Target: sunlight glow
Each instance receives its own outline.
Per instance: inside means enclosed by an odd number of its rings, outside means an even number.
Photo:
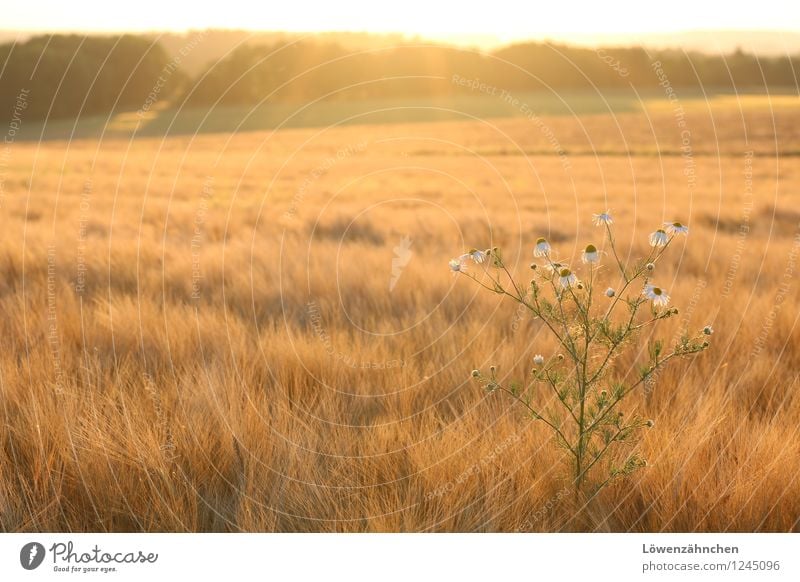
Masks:
[[[397,3],[366,2],[353,0],[330,2],[253,3],[242,0],[185,3],[145,0],[118,5],[99,0],[64,2],[60,0],[41,0],[35,3],[14,3],[5,12],[2,25],[4,30],[106,32],[129,31],[183,31],[191,29],[218,28],[305,32],[338,31],[397,32],[434,38],[494,38],[501,42],[529,38],[622,35],[700,30],[800,30],[800,4],[781,0],[762,0],[755,11],[752,4],[737,0],[721,3],[675,0],[659,5],[642,1],[610,0],[601,3],[570,0],[548,3],[495,0],[490,3],[414,0]]]

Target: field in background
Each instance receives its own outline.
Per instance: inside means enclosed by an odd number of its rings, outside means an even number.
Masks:
[[[771,111],[797,108],[796,88],[789,87],[766,96],[762,89],[740,94],[706,88],[702,91],[683,89],[678,91],[679,101],[674,103],[665,98],[663,91],[644,90],[640,91],[605,89],[595,91],[517,92],[503,94],[501,87],[475,88],[466,95],[350,101],[326,100],[296,103],[265,102],[253,107],[224,105],[208,108],[168,108],[159,102],[148,112],[132,111],[110,115],[84,116],[76,120],[62,119],[24,123],[16,139],[31,141],[146,137],[157,138],[265,130],[377,124],[522,118],[530,120],[545,116],[587,116],[613,114],[664,112],[679,106],[685,109],[723,115],[758,111],[768,116]]]
[[[0,529],[34,531],[556,531],[583,528],[600,531],[797,531],[800,514],[800,418],[797,260],[800,247],[800,169],[792,156],[800,150],[800,111],[789,103],[773,109],[723,100],[707,107],[683,102],[685,119],[664,105],[629,113],[360,126],[128,140],[15,143],[5,161],[0,242],[0,417]],[[601,238],[589,215],[611,208],[623,252],[643,253],[648,233],[665,219],[687,221],[691,229],[656,272],[682,313],[662,327],[665,336],[713,323],[713,348],[704,356],[669,367],[651,391],[633,400],[638,413],[656,420],[640,447],[650,466],[606,491],[589,508],[589,525],[576,524],[558,453],[547,432],[501,395],[487,395],[469,380],[470,369],[497,364],[502,376],[522,377],[535,354],[556,349],[539,324],[447,271],[447,259],[470,247],[500,246],[525,278],[536,236],[548,236],[562,257],[575,262],[582,247]]]

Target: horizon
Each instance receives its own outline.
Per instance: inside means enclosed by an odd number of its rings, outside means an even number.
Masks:
[[[401,37],[401,42],[419,41],[452,46],[459,48],[490,51],[510,45],[530,43],[557,44],[578,48],[628,48],[639,47],[657,50],[681,50],[719,54],[731,53],[738,49],[748,53],[766,56],[800,54],[800,30],[780,29],[688,29],[666,33],[623,33],[549,34],[522,36],[504,39],[490,33],[458,34],[427,34],[398,31],[375,31],[351,29],[301,30],[213,27],[215,26],[178,29],[150,29],[146,30],[116,29],[93,30],[89,29],[16,29],[6,28],[0,29],[0,42],[23,42],[36,36],[61,35],[110,36],[127,34],[136,35],[180,36],[201,32],[234,33],[246,33],[256,37],[260,35],[279,35],[307,37],[324,36],[367,36],[375,39]]]
[[[401,11],[388,12],[379,5],[366,5],[354,0],[343,0],[334,6],[299,2],[278,11],[252,7],[241,0],[229,0],[221,13],[216,5],[200,3],[187,12],[182,5],[149,0],[139,2],[136,11],[106,14],[99,0],[89,0],[69,5],[53,0],[42,0],[35,10],[18,4],[4,17],[3,32],[22,34],[184,34],[194,30],[228,30],[258,33],[311,34],[357,34],[394,35],[485,49],[520,42],[556,42],[581,46],[654,44],[663,45],[675,36],[677,46],[686,41],[696,45],[699,35],[712,52],[721,35],[729,45],[728,37],[741,35],[744,45],[753,37],[755,45],[746,49],[758,52],[763,48],[773,52],[784,42],[788,50],[800,49],[800,5],[787,5],[779,0],[762,0],[756,13],[744,2],[734,1],[726,11],[687,0],[677,0],[653,19],[652,9],[629,0],[610,0],[602,5],[589,5],[571,0],[543,9],[532,6],[520,6],[509,0],[495,0],[490,11],[448,2],[432,4],[419,0],[408,0]]]

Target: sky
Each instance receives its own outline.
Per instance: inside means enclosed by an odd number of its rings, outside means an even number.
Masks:
[[[338,31],[397,32],[434,38],[469,36],[493,37],[502,42],[531,38],[569,38],[574,36],[601,35],[661,34],[697,30],[768,30],[800,32],[800,3],[795,0],[723,1],[697,0],[664,0],[657,2],[622,0],[583,1],[499,0],[470,1],[396,0],[391,2],[343,0],[310,1],[228,0],[203,1],[135,0],[126,3],[109,0],[37,0],[33,2],[10,2],[3,10],[2,26],[3,30],[58,32],[183,31],[191,29],[222,28],[301,32]]]

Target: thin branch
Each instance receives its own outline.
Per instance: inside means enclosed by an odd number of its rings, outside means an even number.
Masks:
[[[526,402],[509,389],[494,381],[494,383],[498,389],[511,395],[516,401],[524,405],[533,415],[535,420],[541,420],[544,422],[561,437],[568,449],[575,455],[576,453],[569,444],[565,436],[561,430],[541,414],[534,409]]]
[[[602,456],[614,442],[616,442],[617,437],[619,437],[626,428],[619,428],[617,432],[594,457],[592,461],[589,464],[582,472],[578,477],[582,479],[588,472],[599,460]]]

